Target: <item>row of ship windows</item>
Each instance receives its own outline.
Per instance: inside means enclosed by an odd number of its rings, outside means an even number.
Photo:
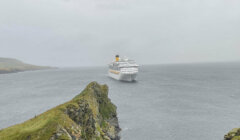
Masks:
[[[122,70],[124,71],[129,70],[137,70],[137,68],[133,67],[123,68],[115,67],[110,65],[109,67],[110,69],[119,71]]]
[[[113,70],[120,70],[120,68],[118,67],[114,67],[110,65],[109,68]]]

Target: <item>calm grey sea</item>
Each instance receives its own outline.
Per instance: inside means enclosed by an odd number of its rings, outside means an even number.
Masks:
[[[0,75],[0,128],[7,127],[22,122],[55,106],[65,102],[71,99],[83,90],[88,83],[92,81],[96,81],[102,84],[106,84],[110,87],[109,95],[113,103],[117,105],[120,124],[122,129],[121,136],[123,140],[164,140],[168,139],[175,140],[222,140],[224,135],[233,128],[240,127],[240,63],[226,63],[213,64],[187,64],[169,65],[141,66],[138,81],[133,83],[128,83],[117,81],[107,77],[107,67],[77,68],[67,68],[52,70],[25,72]]]

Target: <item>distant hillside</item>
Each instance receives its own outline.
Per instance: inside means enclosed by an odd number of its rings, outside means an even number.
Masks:
[[[16,59],[8,58],[0,58],[0,74],[5,73],[10,73],[23,71],[36,70],[46,69],[50,69],[52,67],[42,66],[38,66],[24,63]]]

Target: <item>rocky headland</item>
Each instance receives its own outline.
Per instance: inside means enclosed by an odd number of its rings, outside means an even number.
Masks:
[[[229,132],[229,133],[224,136],[224,140],[240,140],[240,128],[235,128],[233,129]]]
[[[38,66],[24,63],[16,59],[8,58],[0,58],[0,74],[9,73],[21,72],[24,71],[37,70],[50,69],[54,67],[42,66]]]
[[[116,110],[116,106],[110,102],[112,101],[108,97],[108,85],[100,85],[96,82],[92,82],[78,95],[71,100],[65,103],[47,111],[21,124],[19,124],[0,130],[0,139],[3,140],[120,140],[119,134],[120,130]]]

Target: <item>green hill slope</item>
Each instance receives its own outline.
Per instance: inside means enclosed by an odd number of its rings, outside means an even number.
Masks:
[[[100,85],[96,82],[92,82],[86,87],[82,93],[78,95],[70,101],[56,107],[44,113],[21,124],[16,125],[2,130],[0,130],[0,139],[3,140],[81,140],[120,140],[118,134],[120,130],[118,123],[117,115],[116,110],[116,106],[112,104],[108,96],[108,87],[105,85]]]
[[[33,65],[24,63],[16,59],[8,58],[0,58],[0,74],[3,73],[7,73],[18,72],[22,71],[35,70],[48,69],[52,67],[38,66]]]

